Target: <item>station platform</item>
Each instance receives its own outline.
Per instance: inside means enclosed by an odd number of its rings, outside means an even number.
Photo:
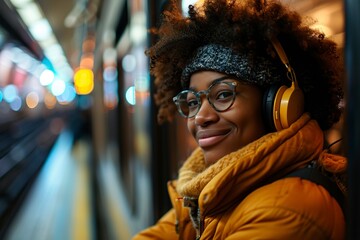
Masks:
[[[47,159],[42,167],[19,209],[9,225],[4,237],[5,240],[26,240],[30,239],[43,240],[72,240],[119,239],[130,239],[132,234],[131,228],[124,217],[122,211],[124,203],[121,199],[119,186],[112,186],[108,183],[106,189],[100,189],[101,193],[106,194],[113,192],[107,197],[105,196],[100,199],[94,181],[94,172],[92,168],[92,156],[93,152],[90,138],[85,136],[75,139],[73,133],[69,130],[64,130],[57,139]],[[107,176],[101,181],[111,183],[111,178],[112,174],[107,173],[101,174],[101,172],[113,167],[108,162],[104,161],[104,166],[100,167],[98,175]],[[101,209],[102,205],[100,202],[106,203],[108,209]],[[109,230],[110,225],[118,227],[113,229]],[[104,227],[108,222],[112,222],[109,226]]]
[[[16,216],[10,226],[5,238],[10,240],[31,239],[45,240],[46,239],[95,239],[96,234],[90,184],[90,171],[88,162],[90,152],[89,148],[90,146],[87,139],[80,139],[74,142],[73,135],[68,129],[60,134],[45,163],[32,186]]]
[[[28,118],[15,118],[0,125],[0,230],[0,239],[9,240],[73,240],[94,240],[98,239],[115,240],[128,240],[136,233],[153,224],[156,220],[154,212],[152,175],[147,163],[133,156],[127,161],[127,165],[123,165],[119,147],[123,143],[104,139],[93,134],[96,127],[89,116],[88,112],[69,110]],[[100,144],[103,148],[99,149]]]

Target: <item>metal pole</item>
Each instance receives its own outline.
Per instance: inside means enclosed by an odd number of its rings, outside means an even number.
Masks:
[[[347,128],[345,134],[347,135],[349,167],[348,173],[349,175],[349,202],[347,216],[347,239],[351,240],[360,239],[360,225],[359,221],[360,211],[359,199],[360,167],[360,96],[360,44],[360,0],[345,0],[345,34],[345,60],[347,75],[347,98],[346,102],[347,110],[347,115],[345,119]]]

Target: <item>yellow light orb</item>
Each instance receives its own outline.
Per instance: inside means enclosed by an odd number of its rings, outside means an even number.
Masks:
[[[82,68],[76,71],[74,75],[74,84],[77,94],[82,95],[86,95],[91,93],[94,87],[94,75],[92,71],[93,70]]]

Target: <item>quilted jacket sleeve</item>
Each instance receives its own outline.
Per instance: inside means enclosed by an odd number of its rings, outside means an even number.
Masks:
[[[189,215],[189,209],[183,207],[183,202],[181,196],[178,195],[176,191],[176,181],[169,181],[168,184],[168,188],[169,194],[173,208],[166,213],[155,225],[142,231],[133,238],[133,240],[148,240],[152,239],[161,240],[163,239],[170,240],[176,239],[183,240],[195,239],[196,234],[191,222]]]
[[[298,213],[295,213],[286,209],[277,208],[266,209],[259,209],[255,212],[243,218],[251,219],[251,223],[250,221],[239,228],[231,234],[225,237],[226,240],[233,240],[244,239],[248,240],[261,239],[283,239],[300,240],[309,239],[309,235],[312,239],[343,240],[343,238],[329,235],[329,233],[323,230],[320,226],[306,218]]]
[[[330,240],[341,240],[345,239],[345,221],[344,216],[340,207],[336,201],[323,187],[309,181],[298,178],[287,178],[275,182],[259,189],[248,196],[238,207],[234,212],[223,232],[222,239],[232,240],[233,239],[284,239],[301,240],[305,239]],[[260,196],[267,196],[265,198]]]
[[[164,215],[155,225],[144,230],[139,233],[133,237],[133,240],[146,240],[155,239],[160,240],[162,239],[167,240],[178,239],[178,235],[175,230],[175,211],[176,210],[172,209]]]

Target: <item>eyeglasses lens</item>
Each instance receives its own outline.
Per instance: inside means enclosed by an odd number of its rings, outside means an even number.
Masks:
[[[207,91],[201,91],[196,93],[191,90],[185,90],[178,94],[176,101],[177,106],[180,113],[182,115],[185,117],[190,118],[195,116],[199,110],[201,105],[201,95],[205,94],[209,102],[214,109],[219,112],[227,110],[233,103],[235,95],[235,90],[234,85],[230,82],[219,82],[212,85]]]

